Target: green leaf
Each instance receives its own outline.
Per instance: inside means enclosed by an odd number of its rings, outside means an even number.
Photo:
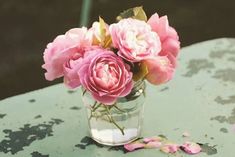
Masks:
[[[145,11],[144,11],[142,6],[138,7],[131,8],[122,12],[119,16],[116,17],[117,21],[121,21],[119,20],[127,18],[132,18],[144,21],[147,21],[147,17]]]
[[[133,76],[133,80],[137,82],[138,80],[143,79],[144,79],[144,77],[148,74],[148,70],[147,66],[143,63],[140,63],[137,68],[138,69],[137,72],[135,72]]]

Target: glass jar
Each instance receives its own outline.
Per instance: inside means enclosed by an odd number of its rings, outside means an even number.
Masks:
[[[144,81],[139,81],[135,83],[133,88],[130,94],[126,96],[118,99],[115,104],[111,105],[104,105],[100,103],[93,99],[89,92],[84,91],[82,96],[84,105],[87,107],[87,114],[90,134],[93,139],[99,143],[106,145],[114,146],[121,145],[131,142],[140,137],[142,126],[144,108],[145,96],[145,86],[146,86]]]

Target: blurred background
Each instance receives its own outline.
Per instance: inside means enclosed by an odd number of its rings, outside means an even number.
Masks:
[[[51,42],[57,35],[65,33],[68,29],[82,25],[91,26],[91,22],[97,20],[99,15],[103,17],[107,23],[115,22],[115,17],[122,11],[129,8],[142,5],[147,13],[148,17],[156,12],[161,15],[168,15],[171,26],[175,27],[179,34],[182,47],[198,42],[215,38],[226,37],[235,37],[235,0],[145,0],[60,0],[0,0],[0,31],[1,35],[0,40],[0,99],[48,86],[63,81],[61,80],[49,82],[44,79],[44,70],[40,67],[43,63],[43,52],[48,42]]]

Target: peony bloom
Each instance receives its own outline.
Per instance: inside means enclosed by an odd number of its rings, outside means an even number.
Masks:
[[[109,28],[114,48],[118,48],[118,55],[131,62],[137,62],[146,59],[152,58],[156,56],[157,56],[161,49],[161,45],[159,37],[156,33],[151,30],[151,28],[146,22],[135,19],[127,18],[129,19],[124,19],[115,24],[111,24]]]
[[[153,59],[144,60],[143,63],[147,66],[148,72],[148,73],[145,77],[149,82],[155,85],[163,84],[172,79],[173,75],[175,70],[173,65],[170,61],[166,56],[160,56]]]
[[[147,23],[151,26],[152,30],[152,31],[156,32],[159,35],[162,46],[162,49],[160,53],[158,54],[161,56],[167,56],[168,58],[171,62],[174,67],[176,66],[175,58],[176,58],[179,52],[180,48],[180,44],[178,35],[174,28],[169,26],[169,24],[167,16],[159,17],[157,13],[155,13],[155,14],[151,16]]]
[[[78,75],[74,74],[73,68],[78,61],[78,59],[84,55],[84,48],[90,46],[91,46],[91,37],[88,33],[87,29],[85,27],[81,28],[75,28],[70,30],[64,35],[60,35],[55,38],[53,42],[48,44],[47,47],[44,52],[44,62],[45,62],[42,66],[42,68],[46,69],[47,72],[45,74],[46,79],[50,81],[63,76],[65,75],[65,83],[69,86],[74,87],[79,85],[78,79]],[[76,80],[76,83],[74,83],[74,80]]]
[[[81,66],[78,71],[81,83],[85,89],[91,93],[95,100],[107,105],[111,105],[115,102],[118,97],[124,97],[130,93],[133,85],[132,80],[132,74],[128,65],[123,62],[122,58],[118,57],[114,52],[99,48],[86,53],[88,54],[84,59]]]

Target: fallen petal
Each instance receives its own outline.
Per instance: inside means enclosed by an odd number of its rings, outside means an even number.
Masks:
[[[181,147],[181,149],[185,152],[189,154],[197,154],[201,152],[201,148],[200,145],[196,144],[198,143],[190,142],[185,142]]]
[[[160,148],[162,145],[162,143],[158,141],[154,141],[152,142],[148,142],[145,146],[145,148]]]
[[[163,151],[165,153],[175,153],[179,150],[179,146],[177,144],[171,143],[167,143],[169,144],[165,144],[162,148],[161,146],[161,151]]]
[[[181,135],[184,137],[189,137],[191,135],[186,131]]]
[[[235,134],[235,124],[233,124],[232,129],[232,130]]]
[[[159,142],[162,141],[162,137],[157,137],[159,136],[155,137],[145,138],[142,140],[146,143],[157,141]]]
[[[145,144],[137,142],[132,143],[126,144],[125,143],[124,147],[126,150],[131,152],[132,151],[136,150],[137,149],[144,148],[145,146]]]

